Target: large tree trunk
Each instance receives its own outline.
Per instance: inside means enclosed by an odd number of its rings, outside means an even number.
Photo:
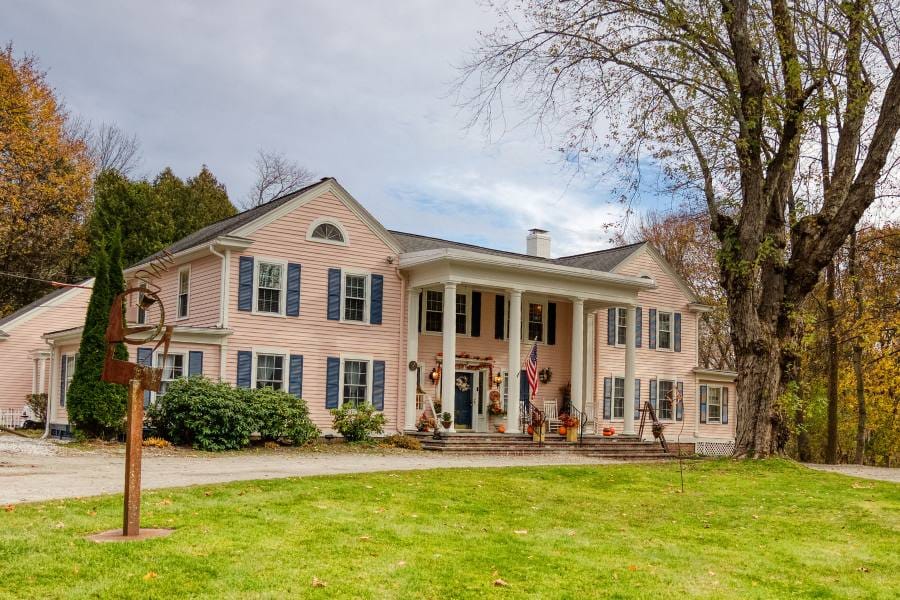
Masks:
[[[853,338],[852,357],[852,363],[855,381],[855,388],[858,411],[855,456],[854,463],[864,465],[865,449],[865,436],[867,416],[863,375],[863,352],[861,340],[857,330]],[[855,307],[855,322],[857,329],[863,318],[862,284],[858,273],[857,234],[855,230],[850,238],[849,261],[849,275],[851,280]]]
[[[836,329],[835,298],[835,271],[834,262],[830,261],[826,268],[826,296],[825,313],[827,344],[826,352],[827,358],[827,432],[825,462],[829,464],[836,464],[838,459],[838,342]]]

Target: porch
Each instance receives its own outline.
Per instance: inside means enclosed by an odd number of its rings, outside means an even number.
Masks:
[[[527,455],[541,455],[552,456],[568,454],[590,457],[623,460],[658,460],[670,458],[674,455],[663,450],[659,443],[639,439],[635,437],[586,435],[578,442],[567,442],[564,436],[548,434],[542,443],[535,442],[532,436],[525,434],[469,433],[445,433],[436,438],[432,433],[416,432],[408,434],[418,438],[424,450],[456,454]]]
[[[452,422],[446,428],[438,422],[428,424],[450,434],[520,434],[527,428],[533,408],[545,413],[568,411],[594,431],[596,421],[595,374],[596,313],[613,306],[626,307],[625,397],[634,397],[635,346],[634,329],[638,290],[655,288],[654,280],[504,256],[489,256],[454,248],[402,254],[399,265],[407,276],[407,361],[404,430],[413,431],[432,415],[452,414]],[[538,392],[531,396],[525,371],[528,354],[537,346]],[[627,410],[622,435],[633,436],[636,430],[633,415]]]

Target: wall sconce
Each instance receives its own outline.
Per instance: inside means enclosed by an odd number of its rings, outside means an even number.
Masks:
[[[436,385],[438,381],[440,378],[440,372],[437,367],[434,367],[431,372],[429,376],[433,384]]]
[[[503,377],[501,373],[499,372],[494,376],[493,381],[498,388],[499,388],[503,381]]]

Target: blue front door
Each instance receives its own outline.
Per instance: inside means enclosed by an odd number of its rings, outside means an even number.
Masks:
[[[472,427],[472,402],[474,390],[474,378],[472,373],[464,373],[456,372],[455,400],[455,412],[454,419],[456,427]]]

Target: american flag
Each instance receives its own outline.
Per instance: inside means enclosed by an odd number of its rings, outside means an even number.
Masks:
[[[526,360],[526,371],[530,392],[532,398],[536,395],[538,388],[537,359],[537,344],[535,343]]]

